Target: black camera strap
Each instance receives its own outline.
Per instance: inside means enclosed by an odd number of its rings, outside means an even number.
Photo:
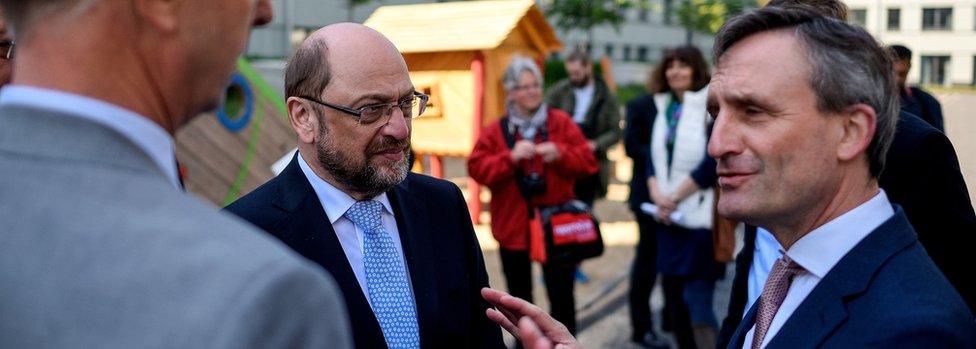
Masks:
[[[504,117],[500,119],[501,132],[509,149],[513,149],[516,142],[516,137],[514,133],[510,132],[509,123],[509,117]],[[517,179],[517,184],[519,191],[526,203],[529,219],[533,219],[535,211],[531,201],[531,195],[528,194],[528,190]],[[543,142],[548,140],[548,132],[546,128],[542,128],[540,131],[540,136]],[[525,175],[520,166],[516,166],[515,174],[516,178],[521,178]]]

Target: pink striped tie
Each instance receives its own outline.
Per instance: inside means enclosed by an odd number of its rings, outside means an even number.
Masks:
[[[759,349],[775,315],[787,295],[791,283],[794,277],[805,270],[785,255],[776,261],[767,279],[759,300],[753,340],[751,349]]]

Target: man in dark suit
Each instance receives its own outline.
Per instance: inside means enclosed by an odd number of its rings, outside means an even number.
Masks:
[[[976,309],[976,284],[971,283],[968,257],[970,246],[976,246],[976,219],[955,151],[948,139],[942,132],[906,110],[903,103],[895,132],[879,182],[891,201],[902,206],[909,221],[915,229],[923,246],[939,268],[964,299],[971,310]],[[727,344],[745,312],[761,290],[757,280],[764,280],[769,270],[759,263],[777,252],[780,246],[757,245],[756,236],[762,238],[770,234],[747,225],[743,248],[736,260],[736,270],[728,312],[719,336],[719,346]],[[823,0],[814,4],[775,0],[766,6],[807,6],[826,15],[846,20],[846,6],[836,0]],[[905,54],[890,46],[893,55],[896,82],[903,88],[906,69],[899,71],[898,62]],[[910,61],[910,51],[906,55]]]
[[[730,20],[717,36],[715,47],[717,70],[710,89],[710,108],[717,121],[708,151],[718,159],[719,181],[723,191],[718,207],[720,214],[762,227],[771,232],[786,252],[774,264],[761,295],[732,335],[728,348],[897,346],[931,344],[954,347],[972,346],[976,340],[976,325],[964,302],[926,254],[900,206],[892,206],[877,180],[884,163],[886,149],[893,135],[898,111],[889,86],[894,86],[888,54],[863,30],[804,9],[769,7]]]
[[[483,316],[489,305],[479,297],[479,289],[489,284],[480,249],[460,190],[450,182],[407,172],[411,118],[422,113],[428,97],[413,90],[404,59],[390,41],[377,32],[359,24],[342,23],[325,27],[311,35],[298,49],[287,68],[285,80],[289,119],[299,139],[299,152],[281,174],[226,208],[270,233],[302,255],[325,268],[334,276],[344,295],[351,320],[355,345],[360,348],[399,348],[502,347],[500,328]]]
[[[907,76],[911,68],[912,52],[908,47],[901,45],[892,45],[888,47],[894,57],[893,64],[902,110],[917,116],[940,131],[945,132],[944,121],[941,105],[936,98],[919,87],[915,86],[907,86]]]

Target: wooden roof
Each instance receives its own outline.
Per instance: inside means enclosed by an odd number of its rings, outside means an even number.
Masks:
[[[562,44],[542,13],[532,0],[489,0],[485,1],[466,1],[390,6],[379,7],[367,20],[364,24],[379,31],[389,38],[402,53],[484,50],[489,50],[497,47],[520,26],[525,29],[536,49],[547,53],[561,49]]]

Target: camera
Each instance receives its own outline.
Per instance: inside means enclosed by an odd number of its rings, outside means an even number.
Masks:
[[[544,177],[540,174],[536,172],[532,172],[525,175],[519,176],[518,184],[523,193],[528,196],[542,196],[546,191],[546,183]]]

